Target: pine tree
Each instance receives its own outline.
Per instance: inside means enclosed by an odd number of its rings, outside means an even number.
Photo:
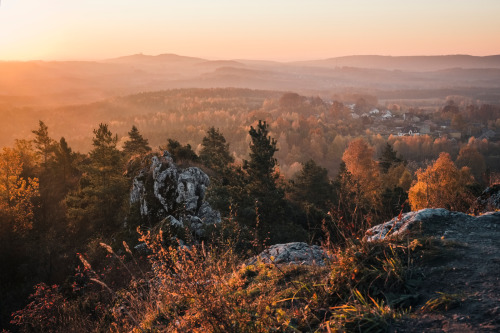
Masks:
[[[316,162],[311,159],[305,163],[293,182],[293,189],[292,196],[296,202],[304,204],[306,203],[315,205],[318,208],[327,209],[326,205],[328,201],[332,200],[333,191],[332,186],[328,177],[328,171],[324,168],[316,164]]]
[[[241,168],[232,165],[234,159],[229,150],[229,145],[221,132],[217,129],[210,127],[202,141],[201,148],[199,156],[204,165],[216,172],[211,178],[207,194],[207,198],[213,207],[224,213],[229,214],[232,204],[241,203],[244,186],[241,175]]]
[[[175,162],[179,163],[185,161],[197,162],[199,158],[196,154],[189,143],[183,146],[176,140],[172,139],[168,139],[167,147],[160,147],[161,150],[167,150],[171,155]]]
[[[62,182],[65,190],[67,189],[72,175],[76,174],[77,172],[74,162],[77,156],[68,145],[68,144],[63,136],[60,140],[58,145],[55,150],[55,161],[54,159],[55,168],[60,177],[62,174]]]
[[[402,211],[409,211],[409,206],[404,204],[408,198],[407,192],[409,188],[408,183],[411,183],[411,176],[406,168],[406,162],[401,158],[397,156],[397,153],[389,143],[387,143],[379,159],[379,163],[382,188],[381,196],[382,204],[381,211],[385,219],[390,219],[398,214]]]
[[[244,161],[244,169],[246,169],[250,177],[255,181],[262,182],[265,187],[273,188],[275,185],[275,181],[277,177],[274,171],[278,161],[274,157],[274,153],[278,151],[276,146],[277,144],[276,140],[268,136],[268,124],[259,120],[258,126],[256,130],[252,125],[249,133],[251,137],[250,150],[250,161]]]
[[[148,144],[148,140],[143,138],[143,137],[139,132],[136,126],[134,125],[131,130],[128,134],[129,136],[129,140],[125,142],[123,148],[123,152],[127,155],[131,156],[137,154],[143,154],[148,152],[152,150]]]
[[[391,167],[392,166],[398,164],[402,162],[402,159],[397,156],[397,153],[389,143],[386,143],[386,145],[379,160],[379,165],[383,173],[387,173]]]
[[[219,173],[223,172],[224,169],[228,167],[229,164],[234,162],[234,158],[231,155],[229,151],[229,145],[223,135],[219,131],[213,127],[210,127],[202,141],[202,147],[199,156],[202,162],[208,167]]]
[[[33,130],[32,133],[36,135],[34,140],[35,147],[38,151],[38,155],[41,157],[44,168],[47,168],[48,163],[50,158],[53,154],[55,143],[55,141],[49,137],[48,132],[48,127],[44,123],[41,119],[39,122],[39,126],[38,130]]]
[[[251,127],[249,133],[251,137],[250,150],[250,161],[244,160],[244,169],[247,173],[247,190],[249,202],[246,203],[246,212],[257,209],[262,229],[262,233],[269,231],[271,227],[275,227],[285,221],[285,209],[286,203],[284,199],[284,190],[276,184],[280,176],[276,171],[277,161],[274,157],[274,153],[278,150],[276,146],[277,142],[268,135],[268,126],[265,121],[259,121],[257,128]],[[253,215],[248,215],[248,217],[256,217]]]
[[[123,161],[121,152],[116,148],[117,142],[117,137],[112,135],[108,128],[107,124],[100,124],[98,129],[94,130],[93,149],[90,153],[89,161],[81,167],[84,175],[80,181],[80,187],[78,191],[72,194],[67,197],[68,212],[70,219],[76,223],[77,228],[87,228],[89,232],[104,232],[113,230],[120,221],[121,215],[121,209],[125,201],[127,190],[127,184],[125,179],[122,174]]]

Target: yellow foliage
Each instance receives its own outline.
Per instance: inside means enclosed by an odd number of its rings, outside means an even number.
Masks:
[[[34,211],[33,199],[39,195],[38,190],[39,186],[37,178],[32,178],[24,179],[21,175],[23,169],[20,155],[14,149],[8,148],[3,148],[3,151],[0,155],[0,211],[13,221],[13,230],[17,232],[22,232],[31,229]]]
[[[425,208],[445,208],[453,210],[463,210],[467,199],[467,186],[474,181],[469,169],[465,167],[459,170],[452,161],[449,154],[442,152],[433,165],[428,166],[425,170],[419,169],[416,174],[418,181],[409,189],[409,201],[413,211]]]

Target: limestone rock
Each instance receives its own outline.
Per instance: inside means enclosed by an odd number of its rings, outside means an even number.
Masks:
[[[442,208],[434,209],[430,208],[404,214],[400,217],[396,217],[389,221],[371,228],[366,231],[364,239],[367,242],[381,240],[388,238],[396,238],[411,232],[415,232],[421,235],[428,235],[438,237],[453,238],[453,234],[458,232],[463,233],[472,232],[476,229],[494,227],[500,226],[500,212],[493,212],[475,217],[463,213],[450,211]]]
[[[327,253],[318,245],[311,245],[301,242],[291,242],[293,243],[278,244],[271,246],[256,257],[249,260],[247,264],[254,264],[259,259],[266,263],[283,264],[289,264],[312,265],[325,266],[325,261],[328,257]]]
[[[205,195],[206,189],[209,184],[209,178],[201,169],[194,167],[190,167],[179,174],[177,181],[177,194],[176,203],[185,205],[185,211],[190,214],[196,214],[201,205],[201,202]]]
[[[141,216],[148,219],[151,224],[155,224],[165,219],[169,220],[171,225],[178,226],[190,225],[197,234],[201,235],[205,224],[218,224],[221,220],[220,213],[212,209],[208,202],[204,201],[206,190],[210,182],[209,178],[200,168],[192,167],[182,170],[175,165],[169,153],[165,151],[162,157],[152,156],[150,165],[142,169],[134,179],[130,195],[130,205],[138,204]]]

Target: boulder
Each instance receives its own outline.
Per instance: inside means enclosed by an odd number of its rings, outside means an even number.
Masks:
[[[183,170],[178,168],[174,163],[170,154],[166,150],[162,156],[152,156],[150,165],[144,167],[134,179],[130,195],[130,205],[138,204],[141,216],[148,219],[151,224],[155,224],[165,219],[171,221],[171,225],[178,226],[184,226],[189,225],[198,235],[202,234],[205,225],[219,223],[221,219],[220,213],[212,209],[208,202],[204,201],[206,190],[210,182],[209,177],[200,169],[196,167],[190,167]]]
[[[272,245],[257,256],[250,259],[247,263],[250,264],[255,264],[259,259],[265,263],[284,264],[307,265],[313,265],[324,266],[325,262],[328,257],[327,253],[318,245],[311,245],[301,242],[293,242],[289,243]]]
[[[373,227],[367,230],[365,234],[364,240],[369,242],[374,241],[400,237],[409,233],[417,233],[420,235],[428,235],[436,237],[453,238],[452,235],[459,233],[461,234],[471,232],[480,228],[496,228],[500,226],[500,212],[491,212],[477,217],[458,212],[449,211],[443,208],[433,209],[428,208],[413,212],[406,213],[382,224]]]

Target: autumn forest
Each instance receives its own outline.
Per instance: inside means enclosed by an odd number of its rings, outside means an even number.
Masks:
[[[403,213],[431,207],[439,207],[472,214],[478,209],[476,199],[486,187],[500,180],[500,144],[497,134],[500,128],[500,107],[453,95],[434,107],[393,103],[382,105],[375,95],[345,92],[328,98],[287,92],[228,88],[162,90],[107,99],[95,103],[61,107],[39,114],[44,115],[26,136],[18,137],[1,151],[0,166],[1,250],[2,326],[23,331],[73,330],[83,322],[84,331],[127,330],[146,324],[149,315],[158,318],[147,327],[169,327],[171,310],[178,314],[171,318],[185,318],[187,327],[206,324],[172,310],[135,309],[143,319],[120,318],[115,305],[128,297],[118,295],[139,282],[134,276],[143,270],[150,279],[156,274],[155,262],[163,262],[162,255],[183,255],[172,248],[178,239],[195,247],[205,243],[217,257],[230,248],[239,260],[256,254],[268,245],[295,242],[329,244],[341,248],[362,237],[367,229]],[[163,156],[166,150],[179,169],[199,168],[211,178],[204,199],[221,214],[221,223],[205,226],[203,231],[170,225],[151,206],[148,213],[132,199],[131,189],[154,156]],[[249,331],[278,327],[291,320],[276,314],[255,308],[256,324]],[[30,114],[30,108],[10,109],[9,119],[20,119]],[[182,221],[188,208],[180,204],[169,216]],[[155,237],[172,252],[163,254],[154,242]],[[135,251],[146,243],[152,252]],[[113,290],[109,296],[98,292],[103,287]],[[242,325],[243,319],[237,317],[231,325]],[[310,325],[311,317],[296,325]],[[68,128],[67,115],[71,115],[72,126]],[[216,262],[232,263],[233,257]],[[52,132],[64,133],[64,137],[55,137]]]

